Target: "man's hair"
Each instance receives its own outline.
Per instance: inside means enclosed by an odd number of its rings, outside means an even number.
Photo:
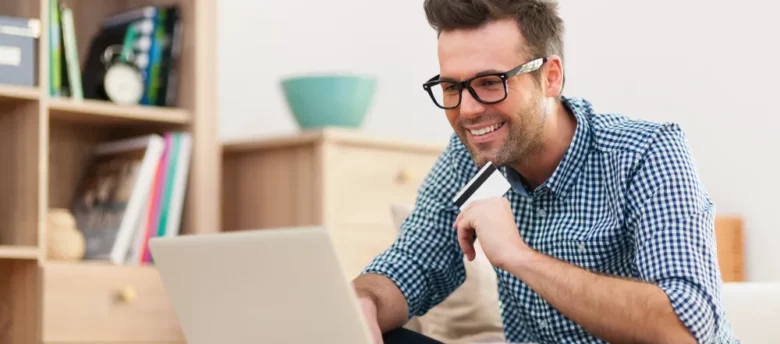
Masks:
[[[558,14],[557,1],[551,0],[424,0],[424,8],[428,22],[440,35],[442,31],[458,29],[475,29],[491,21],[512,18],[516,21],[525,40],[526,45],[523,52],[529,55],[531,59],[556,55],[563,61],[563,46],[564,26],[563,21]]]

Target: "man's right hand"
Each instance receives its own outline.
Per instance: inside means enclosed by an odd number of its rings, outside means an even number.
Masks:
[[[377,310],[376,306],[371,298],[365,297],[360,297],[359,299],[361,308],[365,319],[369,328],[373,342],[375,344],[383,344],[382,333],[378,323]]]

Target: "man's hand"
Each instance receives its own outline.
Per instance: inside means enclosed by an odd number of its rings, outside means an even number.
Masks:
[[[474,241],[474,233],[479,238],[483,251],[492,265],[501,268],[507,265],[519,254],[527,253],[531,250],[522,239],[515,224],[514,217],[508,200],[503,197],[495,197],[472,202],[460,212],[454,223],[454,227],[458,232],[458,240],[462,250],[470,262],[475,258]]]
[[[399,288],[390,279],[383,275],[375,274],[362,274],[353,280],[353,286],[355,289],[363,315],[370,330],[374,343],[379,344],[383,343],[383,333],[403,326],[407,319],[409,310],[407,302]]]
[[[383,344],[382,332],[380,329],[378,322],[376,305],[374,303],[370,298],[362,297],[359,299],[361,308],[365,319],[370,330],[372,339],[374,344]]]

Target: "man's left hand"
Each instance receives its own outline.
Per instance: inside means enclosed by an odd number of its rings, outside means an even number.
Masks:
[[[460,246],[467,258],[471,261],[475,258],[474,237],[475,232],[486,256],[492,265],[500,268],[507,264],[520,254],[531,251],[521,237],[515,224],[514,217],[508,200],[503,197],[495,197],[472,202],[463,209],[455,220],[454,227],[458,232],[457,236]]]

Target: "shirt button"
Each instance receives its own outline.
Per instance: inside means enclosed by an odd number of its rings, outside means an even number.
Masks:
[[[585,243],[579,243],[578,248],[578,249],[580,253],[585,253],[586,251]]]
[[[546,329],[548,325],[546,321],[544,320],[540,320],[539,323],[539,327],[542,329]]]
[[[537,211],[537,215],[541,217],[544,217],[546,214],[545,210],[541,208],[540,207]]]

